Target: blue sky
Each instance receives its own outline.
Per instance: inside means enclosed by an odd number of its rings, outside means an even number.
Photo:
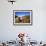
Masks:
[[[23,16],[30,15],[30,12],[15,12],[16,16]]]

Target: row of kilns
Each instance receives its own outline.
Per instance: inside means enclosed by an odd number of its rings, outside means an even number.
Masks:
[[[2,44],[0,44],[0,46],[39,46],[38,43],[36,41],[30,41],[30,42],[26,43],[21,39],[21,41],[18,41],[18,42],[10,42],[7,44],[3,42]],[[44,44],[42,46],[46,46],[46,44]],[[41,41],[40,44],[42,44]],[[41,46],[41,45],[40,46]]]
[[[25,43],[24,40],[24,38],[25,34],[23,33],[21,33],[17,36],[21,39],[17,41],[19,42],[16,41],[18,40],[9,42],[7,40],[7,44],[3,42],[0,46],[33,46],[37,45],[37,41],[32,40],[34,41],[32,41],[28,40],[30,41]],[[46,46],[46,44],[45,44],[41,46]],[[42,42],[39,43],[42,44]],[[38,46],[39,46],[39,45],[38,44]]]

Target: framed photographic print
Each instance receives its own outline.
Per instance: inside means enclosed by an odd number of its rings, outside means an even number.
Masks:
[[[32,26],[32,10],[13,10],[13,24],[31,24]]]

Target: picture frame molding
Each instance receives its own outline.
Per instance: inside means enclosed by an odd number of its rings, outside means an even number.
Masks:
[[[13,10],[13,25],[32,25],[33,23],[33,11],[32,10]],[[31,19],[30,17],[31,23],[18,23],[20,24],[16,23],[15,24],[15,20],[14,16],[15,18],[15,13],[16,11],[19,12],[17,11],[22,12],[20,11],[25,12],[26,11],[26,12],[30,11],[31,13]]]

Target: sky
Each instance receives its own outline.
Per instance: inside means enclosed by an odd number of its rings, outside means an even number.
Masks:
[[[16,16],[25,16],[30,15],[30,12],[16,12],[16,14],[15,12]]]

